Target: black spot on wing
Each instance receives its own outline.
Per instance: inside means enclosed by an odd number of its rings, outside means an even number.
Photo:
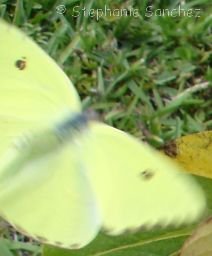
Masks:
[[[144,180],[150,180],[154,177],[155,173],[151,170],[149,169],[145,169],[147,170],[142,171],[139,173],[140,177]]]
[[[76,243],[69,245],[69,248],[72,249],[78,249],[82,246],[80,244]]]
[[[43,237],[44,236],[35,235],[35,239],[42,243],[48,243],[49,242],[47,238]]]
[[[103,226],[101,230],[105,233],[109,234],[113,234],[114,232],[114,228],[110,227]]]
[[[57,247],[64,248],[69,249],[67,248],[72,249],[78,249],[82,246],[80,244],[76,243],[70,244],[70,245],[63,243],[59,241],[49,241],[45,242],[48,243],[52,245]]]
[[[26,68],[27,64],[26,58],[24,57],[22,57],[22,58],[15,61],[15,66],[20,70],[24,70]]]
[[[59,241],[54,241],[51,243],[58,247],[65,247],[63,243]]]

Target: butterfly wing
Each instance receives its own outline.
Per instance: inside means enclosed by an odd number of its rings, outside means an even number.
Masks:
[[[165,226],[170,224],[177,225],[184,223],[189,223],[197,219],[201,214],[205,206],[205,200],[201,189],[191,177],[181,171],[181,169],[167,158],[129,135],[121,131],[103,124],[94,123],[91,126],[90,138],[86,140],[82,150],[84,156],[85,162],[89,171],[90,180],[96,194],[103,218],[104,227],[111,235],[116,235],[128,230],[135,230],[139,228],[151,228],[155,225]]]
[[[38,89],[55,104],[61,107],[69,108],[70,111],[79,111],[81,107],[78,95],[75,89],[67,76],[49,56],[28,37],[18,29],[0,20],[0,63],[1,67],[0,71],[1,83],[1,87],[14,87],[13,84],[14,80],[27,81],[27,85],[29,89],[34,90]],[[11,82],[8,85],[7,78],[12,78]],[[17,96],[17,92],[15,91],[13,96]],[[24,97],[28,97],[27,93]],[[22,93],[18,91],[20,95]]]
[[[12,163],[15,168],[15,172],[9,179],[5,180],[1,179],[0,186],[0,214],[7,220],[18,230],[24,234],[45,243],[61,247],[76,249],[84,246],[92,240],[96,235],[99,229],[101,221],[99,215],[93,191],[86,176],[85,168],[81,164],[76,153],[76,149],[74,145],[69,145],[46,156],[33,161],[26,161],[19,169],[18,164],[16,166]],[[17,160],[19,156],[17,151]]]
[[[3,21],[0,21],[0,82],[0,127],[1,133],[0,138],[2,142],[0,146],[0,155],[5,149],[14,137],[29,130],[35,130],[39,127],[47,125],[59,117],[74,112],[79,112],[81,108],[80,102],[76,91],[68,78],[52,59],[30,39],[20,31],[12,26],[7,24]]]
[[[13,172],[18,175],[11,175],[9,179],[0,179],[0,213],[21,232],[25,233],[43,242],[69,248],[77,248],[85,245],[94,237],[99,227],[99,217],[95,203],[93,193],[84,174],[84,169],[78,163],[73,155],[75,149],[70,146],[54,156],[46,156],[38,161],[30,161],[20,171],[15,163]],[[72,112],[79,112],[81,108],[77,93],[67,77],[54,62],[34,43],[21,32],[0,20],[0,120],[0,146],[1,166],[5,166],[9,161],[6,153],[13,143],[14,139],[26,133],[51,126],[56,119]]]

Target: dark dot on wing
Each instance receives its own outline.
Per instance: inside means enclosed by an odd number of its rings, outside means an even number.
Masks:
[[[140,225],[137,229],[137,231],[143,231],[144,232],[149,230],[151,228],[147,225],[149,224],[144,224]]]
[[[136,232],[136,228],[134,227],[129,227],[125,229],[121,232],[124,234],[131,234]]]
[[[102,227],[102,231],[109,234],[112,233],[113,233],[114,229],[112,228],[106,227]]]
[[[26,67],[27,61],[26,63],[26,59],[27,58],[23,57],[20,59],[16,60],[15,65],[19,70],[24,70]]]
[[[49,242],[47,241],[49,240],[44,237],[35,235],[37,236],[34,237],[39,241],[45,243]]]
[[[156,229],[162,229],[162,228],[167,226],[165,223],[159,222],[155,224],[154,224],[153,228]]]
[[[153,178],[154,174],[155,173],[151,170],[147,169],[145,170],[140,172],[140,174],[139,175],[143,178],[141,179],[148,180],[149,180]]]
[[[69,248],[72,249],[76,249],[80,248],[80,244],[74,243],[76,244],[73,244],[69,245]]]
[[[60,247],[64,247],[64,244],[63,243],[58,241],[54,241],[53,244],[56,246]]]

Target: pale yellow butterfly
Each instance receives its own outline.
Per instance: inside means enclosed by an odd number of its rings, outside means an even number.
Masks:
[[[146,145],[126,133],[101,123],[87,120],[86,116],[81,113],[81,106],[77,92],[67,77],[51,58],[32,41],[19,30],[1,20],[0,25],[0,154],[0,214],[21,232],[34,238],[41,242],[67,248],[80,248],[92,241],[102,227],[111,235],[117,235],[129,230],[134,231],[142,227],[151,228],[158,224],[165,226],[171,224],[176,225],[193,222],[201,215],[205,207],[205,200],[202,190],[191,177],[184,173],[175,163]]]

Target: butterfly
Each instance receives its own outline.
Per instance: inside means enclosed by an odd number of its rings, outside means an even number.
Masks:
[[[90,120],[82,111],[81,103],[76,90],[69,79],[56,63],[46,53],[21,31],[4,21],[0,21],[0,142],[0,215],[10,223],[19,231],[43,243],[54,245],[60,247],[74,249],[83,247],[93,240],[101,228],[109,235],[118,235],[128,231],[135,231],[144,228],[150,229],[159,224],[164,227],[170,224],[177,225],[184,223],[190,223],[198,219],[205,207],[205,198],[202,190],[191,177],[184,173],[179,166],[149,146],[130,135],[124,132],[102,123]]]

